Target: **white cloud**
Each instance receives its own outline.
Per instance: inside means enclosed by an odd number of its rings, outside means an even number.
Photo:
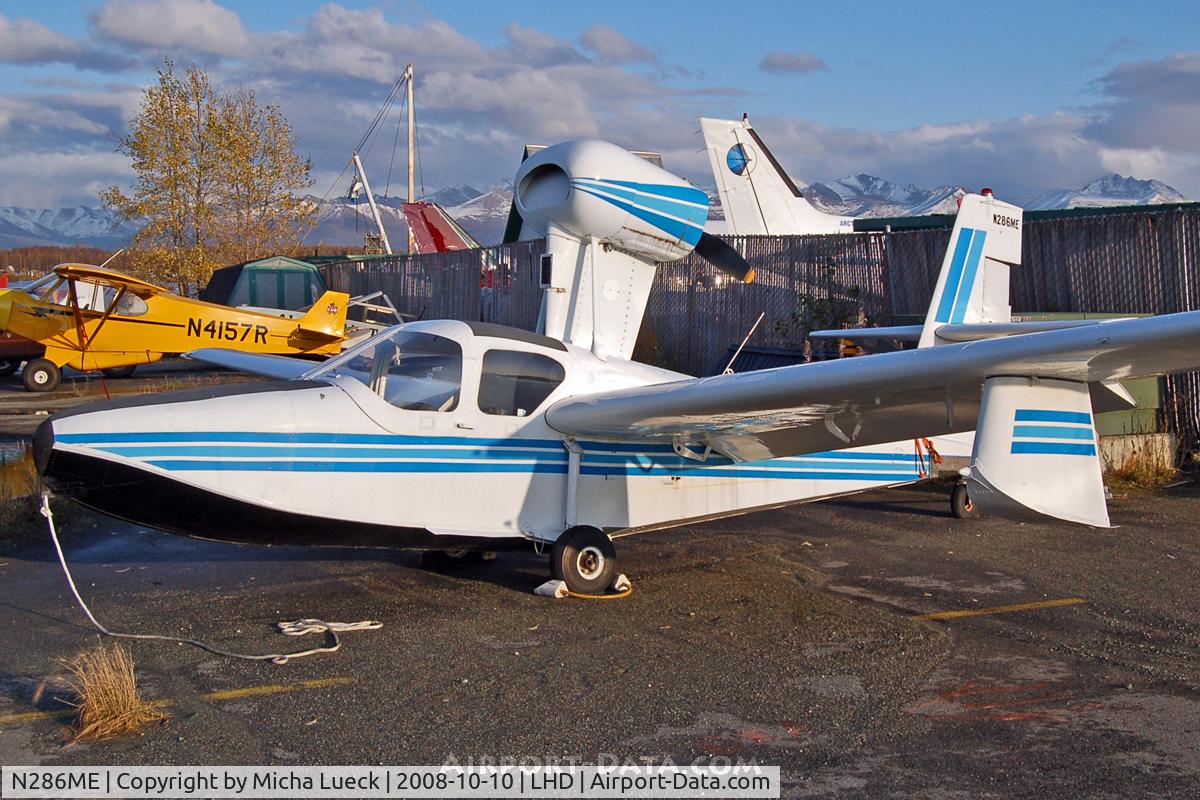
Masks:
[[[617,30],[601,24],[595,24],[581,34],[580,43],[602,60],[614,63],[656,62],[657,58],[650,50],[636,43]]]
[[[129,161],[112,150],[77,149],[32,154],[28,153],[0,153],[0,205],[35,207],[53,207],[67,205],[98,205],[97,193],[111,184],[126,182],[130,176]]]
[[[43,134],[48,131],[63,131],[86,134],[103,134],[107,132],[106,127],[72,110],[49,107],[21,98],[0,97],[0,133],[11,134],[14,129],[20,128],[35,135]]]
[[[759,67],[762,71],[774,74],[801,74],[828,71],[828,66],[824,60],[807,50],[792,52],[774,51],[765,56],[760,62]]]
[[[351,9],[329,2],[290,28],[250,34],[235,12],[210,0],[109,0],[91,15],[91,37],[78,41],[31,21],[0,16],[0,60],[12,63],[141,64],[145,79],[162,54],[206,64],[218,85],[252,87],[262,101],[279,103],[293,124],[301,150],[313,156],[317,176],[332,179],[408,61],[415,64],[422,166],[430,188],[461,182],[483,184],[512,177],[521,144],[584,136],[604,137],[625,146],[662,150],[668,167],[701,184],[713,182],[694,127],[698,115],[740,115],[743,89],[709,84],[684,68],[663,64],[653,49],[599,23],[568,40],[517,22],[504,28],[495,46],[463,35],[447,22],[369,8]],[[1031,197],[1052,186],[1079,186],[1110,170],[1160,179],[1200,196],[1200,81],[1200,53],[1185,53],[1160,60],[1118,65],[1094,83],[1104,100],[1096,106],[1004,120],[953,120],[898,130],[838,128],[795,116],[755,116],[755,125],[787,168],[806,180],[825,180],[864,171],[900,182],[993,185],[1003,197]],[[113,182],[113,142],[137,109],[142,86],[39,79],[28,84],[38,94],[0,96],[0,158],[33,160],[49,153],[71,153],[80,169],[47,174],[38,189],[77,199],[81,186]],[[768,53],[761,69],[789,75],[828,69],[823,60],[807,50]],[[395,128],[390,126],[367,159],[374,181],[385,180]],[[1110,56],[1128,47],[1120,40],[1109,48]],[[78,155],[108,153],[110,160]]]
[[[91,16],[91,25],[96,34],[111,41],[153,50],[171,50],[178,49],[221,56],[235,57],[249,55],[250,38],[237,13],[210,0],[109,0]]]
[[[137,62],[126,56],[97,49],[88,42],[80,42],[54,31],[35,21],[25,18],[11,19],[0,13],[0,62],[12,64],[44,64],[59,63],[70,64],[80,68],[107,71],[117,71],[129,68]]]

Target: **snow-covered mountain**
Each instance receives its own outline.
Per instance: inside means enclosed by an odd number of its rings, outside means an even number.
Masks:
[[[502,240],[512,198],[511,184],[497,184],[483,190],[464,184],[433,191],[422,198],[439,204],[483,245],[497,244]],[[356,204],[344,198],[336,198],[324,201],[310,196],[310,201],[318,205],[317,224],[305,239],[306,244],[320,243],[358,248],[362,246],[365,232],[375,230],[368,202],[361,200]],[[407,241],[407,224],[402,211],[403,198],[384,196],[375,200],[394,250],[403,250]]]
[[[870,175],[861,173],[825,183],[815,183],[808,186],[805,193],[820,210],[841,215],[868,217],[917,216],[929,214],[954,213],[957,208],[957,200],[966,190],[961,187],[945,185],[930,189],[919,187],[912,184],[901,185]]]
[[[132,228],[110,210],[102,207],[74,206],[75,207],[43,209],[19,207],[0,207],[0,247],[6,248],[45,245],[66,245],[79,243],[108,248],[121,247],[132,233]]]
[[[441,188],[423,196],[421,199],[434,202],[446,209],[463,204],[486,193],[487,189],[481,189],[469,184],[459,184],[459,185]]]
[[[956,199],[966,190],[949,184],[928,189],[911,184],[900,185],[871,175],[859,174],[808,186],[804,193],[820,210],[851,216],[912,216],[956,212]],[[113,249],[126,244],[133,229],[104,207],[77,206],[52,209],[0,207],[0,248],[46,245],[84,244]],[[512,200],[512,184],[502,183],[481,188],[468,184],[441,188],[423,197],[438,203],[483,245],[501,242]],[[1186,202],[1187,198],[1166,183],[1111,174],[1076,190],[1055,189],[1038,197],[1025,207],[1034,209]],[[310,196],[309,200],[319,206],[316,228],[304,239],[306,244],[323,243],[357,250],[362,247],[365,232],[374,228],[368,204],[363,200],[356,204],[342,197],[325,200]],[[401,208],[402,198],[385,196],[377,199],[387,232],[396,250],[402,250],[407,239],[407,227]],[[711,219],[724,218],[715,190],[709,188]]]
[[[512,202],[513,191],[511,184],[496,184],[471,199],[454,206],[446,207],[446,212],[482,244],[487,245],[496,244],[502,241]]]
[[[1043,209],[1140,205],[1187,202],[1188,198],[1172,187],[1158,180],[1144,180],[1112,173],[1075,190],[1063,189],[1053,189],[1037,197],[1025,207],[1030,210]]]
[[[319,198],[311,197],[305,198],[317,206],[316,225],[304,238],[305,245],[325,244],[362,250],[366,233],[375,233],[375,226],[369,203],[363,198],[357,203],[342,196],[323,201]],[[401,208],[402,198],[390,197],[379,197],[376,201],[388,236],[394,250],[402,251],[407,247],[408,227]]]

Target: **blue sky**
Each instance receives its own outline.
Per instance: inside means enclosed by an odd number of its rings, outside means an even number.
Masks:
[[[511,177],[521,143],[595,135],[628,146],[662,150],[667,166],[698,183],[711,183],[695,134],[697,116],[750,116],[785,165],[801,180],[828,180],[859,171],[921,185],[986,183],[1018,202],[1051,187],[1076,187],[1111,170],[1164,181],[1200,198],[1200,5],[1192,3],[1014,2],[999,4],[610,2],[243,2],[204,0],[17,1],[0,4],[0,204],[44,205],[93,203],[97,188],[128,180],[128,169],[111,144],[136,109],[138,94],[163,56],[204,65],[222,85],[247,85],[285,110],[316,167],[318,195],[338,171],[389,85],[409,59],[416,64],[424,178],[429,188],[461,182],[485,184]]]

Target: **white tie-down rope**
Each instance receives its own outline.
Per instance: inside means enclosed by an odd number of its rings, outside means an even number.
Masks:
[[[286,664],[289,660],[321,653],[331,653],[340,649],[341,643],[337,633],[341,632],[377,629],[383,627],[380,621],[368,620],[353,623],[327,622],[313,618],[277,623],[277,627],[284,635],[297,636],[312,633],[328,633],[329,644],[325,646],[287,654],[242,654],[220,649],[196,640],[163,635],[122,633],[110,631],[97,620],[79,593],[67,564],[63,550],[59,541],[53,516],[49,503],[49,494],[43,492],[40,512],[47,520],[50,533],[59,561],[71,591],[79,605],[89,620],[102,634],[117,638],[170,641],[190,645],[221,656],[254,661],[270,661],[277,664]]]

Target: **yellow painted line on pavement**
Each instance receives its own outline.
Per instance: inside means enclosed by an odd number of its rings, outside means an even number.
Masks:
[[[294,684],[276,684],[203,693],[199,695],[203,700],[220,701],[255,696],[259,696],[354,684],[357,679],[350,677],[335,677],[331,678],[304,681]],[[71,716],[76,713],[74,709],[66,709],[58,711],[39,711],[0,715],[0,725],[5,724],[46,719],[57,719]],[[174,705],[176,701],[168,698],[154,701],[153,705],[157,707],[166,707]]]
[[[25,721],[66,717],[76,713],[72,710],[66,710],[51,712],[27,712],[0,716],[0,724],[12,723]]]
[[[987,608],[957,610],[937,612],[915,615],[916,619],[936,620],[941,619],[950,619],[1016,612],[1046,608],[1066,606],[1085,603],[1083,598],[1062,598],[1060,599],[1032,602]]]
[[[332,678],[305,681],[294,684],[278,684],[227,690],[202,694],[201,697],[208,700],[217,701],[253,696],[258,696],[343,685],[353,684],[356,679],[349,677],[336,677]]]

